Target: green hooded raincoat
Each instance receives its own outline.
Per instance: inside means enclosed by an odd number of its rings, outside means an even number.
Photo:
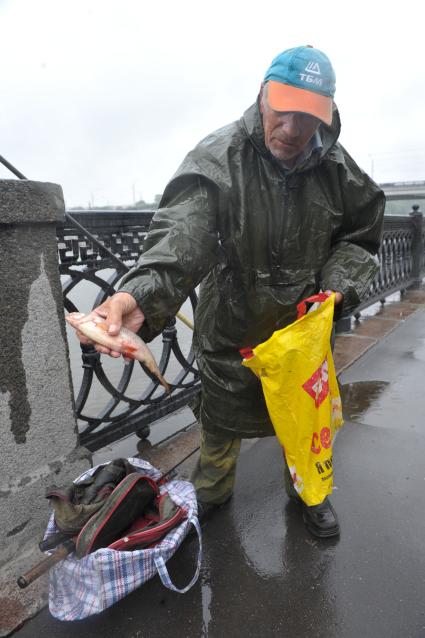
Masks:
[[[342,314],[346,315],[358,305],[377,270],[377,253],[383,226],[384,195],[377,185],[362,171],[339,143],[340,119],[335,107],[332,127],[320,126],[323,148],[315,152],[292,171],[286,173],[265,147],[263,127],[257,103],[248,109],[241,119],[211,134],[190,152],[166,188],[145,242],[143,254],[120,288],[136,298],[146,317],[140,335],[148,341],[161,332],[168,318],[174,316],[192,289],[201,284],[195,319],[194,345],[202,382],[201,422],[207,431],[242,437],[253,437],[273,434],[259,382],[252,372],[241,365],[240,348],[258,344],[295,319],[297,302],[322,288],[341,291],[344,295]]]

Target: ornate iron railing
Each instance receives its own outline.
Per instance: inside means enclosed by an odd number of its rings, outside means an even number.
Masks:
[[[79,423],[81,444],[95,450],[134,431],[143,437],[150,423],[187,404],[199,392],[200,384],[191,343],[192,336],[187,328],[173,318],[164,330],[161,344],[157,339],[153,346],[162,373],[172,384],[172,394],[165,395],[161,385],[140,365],[100,356],[91,346],[81,346],[82,373],[75,401],[76,415]],[[126,269],[70,223],[57,228],[59,265],[63,283],[64,307],[69,312],[79,310],[85,312],[98,305],[113,293]],[[361,305],[356,309],[356,313],[398,290],[403,290],[420,282],[423,270],[425,233],[421,214],[416,211],[412,216],[386,217],[384,235],[379,254],[380,269]],[[154,211],[73,211],[72,216],[128,266],[133,265],[142,251],[144,239]],[[198,299],[194,290],[184,312],[193,313]],[[76,356],[76,338],[71,338],[69,343]],[[74,385],[78,373],[74,370]]]
[[[146,434],[149,424],[187,404],[199,391],[199,379],[188,330],[185,326],[176,327],[176,319],[171,319],[162,335],[162,343],[154,343],[153,347],[161,372],[172,385],[171,395],[166,395],[162,387],[143,365],[133,361],[126,364],[120,359],[111,361],[107,356],[102,359],[92,346],[81,346],[82,366],[83,370],[79,389],[75,398],[75,411],[79,424],[81,444],[95,450],[134,431],[142,437]],[[127,267],[133,265],[142,251],[143,243],[153,212],[149,211],[98,211],[94,212],[73,212],[72,216],[126,264],[121,266],[69,222],[57,229],[59,263],[65,307],[67,312],[80,311],[87,312],[101,303],[114,292]],[[197,301],[196,292],[192,291],[187,312],[193,313]],[[178,333],[185,334],[186,330],[186,353],[179,342]],[[76,339],[69,338],[69,346],[75,350]],[[78,375],[74,369],[74,385]]]
[[[357,312],[381,300],[395,292],[409,288],[417,283],[423,270],[423,238],[421,242],[419,235],[423,236],[422,225],[422,215],[409,217],[403,216],[389,216],[385,218],[384,232],[378,256],[379,262],[379,270],[361,304],[356,310]],[[420,228],[418,232],[418,221]]]

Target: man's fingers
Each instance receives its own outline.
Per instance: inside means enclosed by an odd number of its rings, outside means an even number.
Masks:
[[[96,343],[95,344],[94,342],[95,350],[101,354],[104,354],[117,358],[121,356],[121,353],[117,351],[110,350],[110,349],[106,347]]]
[[[117,335],[122,327],[123,315],[127,315],[137,308],[137,301],[128,293],[122,293],[117,293],[109,300],[107,318],[106,322],[108,329],[108,333],[113,336]]]
[[[118,335],[122,325],[122,310],[118,308],[111,307],[107,320],[108,332],[112,337]]]
[[[78,338],[83,345],[93,345],[94,343],[93,341],[89,339],[82,333],[77,329],[76,332],[76,334]]]
[[[133,296],[128,293],[122,293],[118,292],[98,307],[93,310],[87,315],[83,316],[78,323],[82,326],[85,322],[92,321],[99,324],[99,318],[106,328],[110,337],[117,337],[123,324],[132,331],[137,332],[142,324],[144,319],[144,315]],[[116,358],[121,357],[121,352],[117,350],[113,350],[88,338],[77,328],[81,327],[77,323],[76,330],[77,336],[82,344],[87,345],[94,345],[97,352]],[[110,339],[112,347],[121,348],[121,339],[113,340]],[[101,341],[105,341],[102,337]]]
[[[325,293],[330,294],[335,294],[335,305],[336,305],[342,302],[344,297],[342,293],[338,291],[328,290],[326,290]]]
[[[116,351],[112,351],[108,348],[99,344],[83,335],[80,331],[76,330],[76,334],[80,341],[84,345],[93,345],[96,351],[102,354],[106,354],[115,357],[120,357],[121,353]]]

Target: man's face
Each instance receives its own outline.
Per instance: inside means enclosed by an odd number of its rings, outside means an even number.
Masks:
[[[290,167],[294,165],[297,158],[307,145],[318,128],[320,124],[320,120],[310,115],[297,112],[287,112],[275,111],[269,106],[267,98],[267,85],[263,85],[260,95],[260,112],[262,116],[266,147],[275,158],[283,162]]]

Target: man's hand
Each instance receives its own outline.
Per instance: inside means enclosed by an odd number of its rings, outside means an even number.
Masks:
[[[134,332],[137,332],[143,324],[145,317],[133,296],[125,292],[119,292],[115,294],[85,317],[83,321],[89,320],[94,317],[101,317],[106,325],[108,333],[113,336],[118,335],[121,327],[125,327]],[[81,343],[88,345],[93,344],[98,352],[109,355],[113,357],[120,357],[121,353],[109,349],[93,342],[85,337],[82,333],[77,330],[77,335]]]
[[[327,290],[326,293],[333,294],[331,293],[335,294],[335,299],[334,301],[335,305],[342,303],[344,296],[341,292],[329,290]]]

